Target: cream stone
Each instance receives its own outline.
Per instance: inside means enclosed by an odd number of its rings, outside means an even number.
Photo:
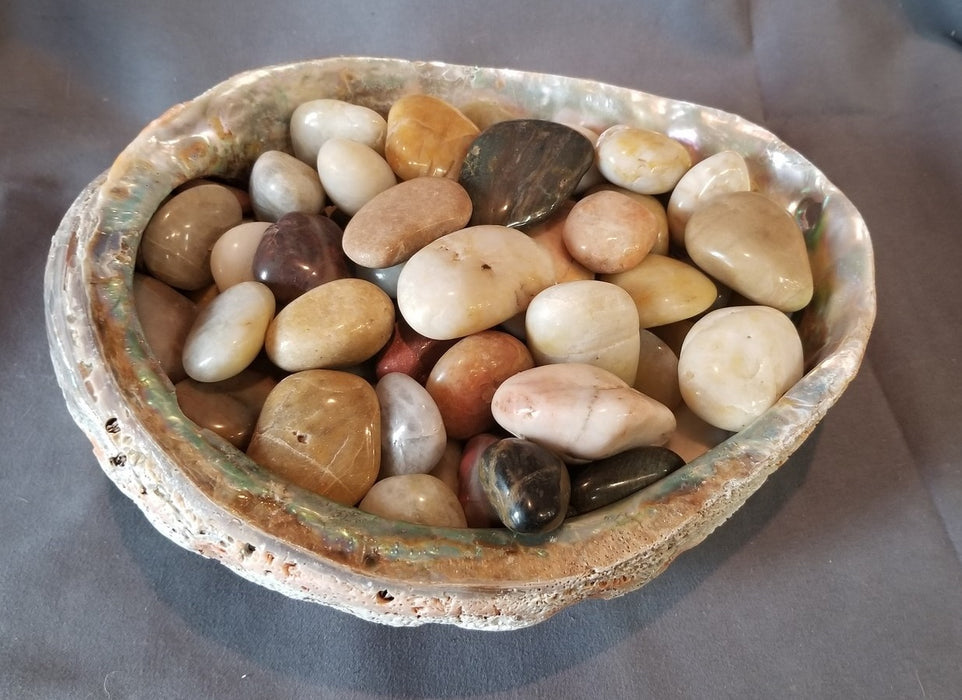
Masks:
[[[528,307],[525,318],[527,344],[536,363],[540,365],[569,362],[590,364],[607,370],[629,384],[635,381],[638,366],[640,345],[638,315],[634,302],[628,293],[613,284],[596,280],[583,280],[564,283],[552,286],[539,293]]]
[[[185,341],[183,353],[183,364],[188,375],[197,381],[214,382],[225,380],[239,373],[253,361],[262,348],[266,331],[275,311],[275,298],[265,285],[255,281],[249,281],[234,285],[217,296],[200,311],[190,332]]]
[[[700,270],[677,259],[659,255],[648,255],[639,265],[625,272],[609,275],[600,275],[600,279],[618,286],[626,291],[635,302],[641,328],[649,328],[673,323],[696,315],[708,309],[717,299],[717,289],[713,282]]]
[[[262,221],[243,223],[231,228],[218,238],[211,251],[210,263],[214,281],[218,289],[222,291],[243,281],[256,281],[252,269],[254,255],[260,242],[271,223]]]
[[[395,185],[397,181],[391,168],[383,157],[370,147],[358,142],[342,138],[333,138],[324,142],[318,151],[317,168],[322,185],[327,195],[336,206],[348,216],[352,216],[360,210],[362,206],[378,194]]]
[[[664,443],[675,428],[675,417],[667,407],[633,389],[612,373],[592,365],[571,363],[540,366],[517,374],[502,383],[495,393],[492,403],[492,412],[499,425],[516,436],[533,441],[555,452],[570,462],[597,460],[634,447]]]
[[[678,368],[681,393],[687,406],[702,419],[717,427],[734,432],[743,429],[770,407],[803,375],[803,352],[801,340],[795,327],[784,313],[767,306],[742,306],[715,310],[697,321],[687,335],[681,349]]]
[[[374,356],[390,339],[394,329],[395,313],[393,304],[389,296],[372,283],[357,278],[344,278],[325,283],[306,292],[292,301],[278,313],[268,328],[264,347],[272,362],[286,371],[293,372],[317,368],[346,368],[360,363]]]
[[[607,129],[599,136],[596,146],[598,168],[607,180],[616,185],[644,194],[658,194],[670,191],[691,166],[691,158],[684,145],[662,133],[625,125],[615,125]]]
[[[361,143],[381,154],[384,152],[384,142],[386,131],[386,120],[373,109],[339,100],[326,98],[308,101],[297,106],[292,114],[290,122],[291,139],[295,156],[312,167],[316,164],[318,151],[325,141],[334,138],[342,138]]]
[[[317,170],[285,152],[274,150],[263,152],[256,160],[250,174],[249,189],[253,210],[258,220],[273,222],[288,213],[297,212],[308,214],[320,213],[325,203],[325,194]]]
[[[751,182],[748,168],[743,156],[735,151],[727,150],[712,155],[694,165],[682,177],[673,190],[669,200],[667,210],[669,229],[672,241],[684,247],[686,225],[693,211],[702,203],[719,194],[737,191],[747,191],[751,189]]]
[[[457,338],[490,328],[524,310],[535,295],[554,282],[552,262],[549,255],[521,231],[496,225],[484,225],[466,228],[443,236],[414,254],[405,265],[398,280],[398,304],[401,314],[413,329],[427,337],[440,340]]]
[[[603,182],[587,190],[589,195],[601,191],[613,191],[627,195],[640,204],[646,207],[656,220],[656,239],[649,253],[667,255],[669,251],[670,241],[667,215],[665,207],[658,198],[652,195],[638,193],[610,183]]]
[[[408,474],[388,477],[375,483],[358,505],[359,509],[388,519],[438,527],[465,528],[467,524],[463,509],[454,491],[437,477],[427,474]]]
[[[586,196],[575,204],[566,218],[563,228],[563,240],[572,257],[587,269],[597,273],[617,273],[629,270],[639,264],[650,251],[656,241],[658,223],[655,217],[647,208],[630,197],[614,191],[600,191]]]

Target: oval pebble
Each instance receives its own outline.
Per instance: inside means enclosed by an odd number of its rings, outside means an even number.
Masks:
[[[685,238],[684,233],[687,222],[694,210],[701,204],[720,194],[737,191],[747,191],[751,189],[751,181],[747,165],[743,157],[735,151],[725,150],[710,156],[692,166],[682,177],[673,190],[668,203],[667,214],[671,239],[680,246],[684,246]]]
[[[271,225],[270,222],[255,221],[242,223],[231,228],[218,238],[211,251],[211,269],[214,281],[221,292],[232,286],[243,281],[256,281],[252,267],[255,252],[264,234]]]
[[[196,318],[197,312],[194,302],[168,285],[148,275],[136,273],[133,278],[133,298],[136,312],[147,344],[171,382],[176,383],[186,377],[182,357],[184,344]]]
[[[657,239],[658,221],[648,208],[630,197],[615,191],[603,190],[585,196],[573,206],[563,226],[563,240],[572,257],[587,269],[597,273],[618,273],[634,268],[648,255]]]
[[[317,168],[322,185],[328,197],[338,208],[348,216],[353,216],[373,197],[396,184],[396,177],[385,159],[373,149],[361,143],[341,138],[333,138],[324,142],[318,151]]]
[[[253,209],[257,219],[272,222],[291,212],[299,212],[307,214],[318,214],[325,204],[325,194],[317,170],[287,153],[275,150],[263,152],[256,160],[252,168],[249,181],[249,189]]]
[[[423,94],[414,94],[401,97],[392,104],[387,117],[387,131],[385,145],[385,158],[400,180],[408,180],[418,177],[446,177],[457,178],[466,152],[479,132],[478,127],[454,106],[440,98]]]
[[[363,106],[329,98],[323,98],[302,103],[295,108],[290,121],[290,129],[294,155],[303,162],[313,167],[316,163],[319,150],[324,142],[332,138],[343,138],[361,143],[383,155],[387,121],[374,110]]]
[[[557,283],[579,280],[594,279],[594,273],[587,269],[573,258],[565,245],[563,235],[565,221],[574,204],[570,199],[561,205],[550,217],[538,223],[523,228],[530,238],[545,250],[550,256],[553,266],[553,277]]]
[[[686,463],[682,457],[664,446],[644,446],[631,449],[601,460],[570,468],[571,494],[568,512],[569,516],[586,513],[616,502],[652,484],[678,469]]]
[[[375,387],[381,409],[381,461],[379,479],[402,474],[427,473],[438,463],[448,442],[442,418],[435,401],[423,386],[406,374],[394,372],[385,375],[379,379]]]
[[[659,199],[652,195],[638,193],[610,183],[604,182],[589,189],[588,194],[604,191],[612,191],[624,194],[643,206],[656,218],[656,239],[649,253],[664,255],[669,254],[670,244],[669,228],[666,209]]]
[[[429,474],[407,474],[388,477],[375,483],[357,506],[360,510],[389,519],[428,526],[441,527],[463,528],[467,526],[464,514],[456,495],[443,481]]]
[[[625,125],[614,125],[601,133],[596,144],[598,168],[609,182],[632,191],[644,194],[659,194],[669,192],[691,166],[691,157],[684,145],[662,133]]]

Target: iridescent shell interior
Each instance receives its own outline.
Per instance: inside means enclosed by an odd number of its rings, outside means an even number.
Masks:
[[[688,103],[585,80],[507,70],[372,58],[333,58],[255,70],[230,79],[153,121],[118,157],[113,167],[81,192],[53,239],[46,274],[46,309],[52,357],[71,414],[90,439],[104,471],[164,535],[184,547],[217,560],[260,585],[389,625],[448,623],[470,628],[509,629],[532,625],[585,598],[617,596],[641,587],[730,516],[801,444],[854,377],[862,359],[875,314],[873,253],[866,225],[850,201],[804,158],[765,130],[734,115]],[[279,481],[229,444],[186,419],[176,403],[172,386],[147,348],[132,304],[131,281],[139,237],[156,207],[177,185],[201,175],[243,179],[257,155],[268,149],[290,150],[287,122],[295,106],[312,98],[331,97],[365,105],[384,113],[399,96],[417,91],[437,95],[460,107],[500,109],[548,119],[573,119],[598,128],[621,122],[662,131],[688,145],[699,157],[730,148],[745,155],[755,182],[796,216],[806,235],[816,283],[815,299],[798,322],[805,346],[807,374],[778,403],[747,428],[655,485],[607,508],[570,520],[549,535],[525,538],[503,530],[431,528],[389,521],[337,504]]]

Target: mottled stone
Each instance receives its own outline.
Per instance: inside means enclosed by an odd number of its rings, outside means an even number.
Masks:
[[[669,228],[666,208],[657,197],[632,191],[607,182],[603,182],[589,189],[587,194],[592,194],[603,191],[614,191],[630,197],[635,201],[643,206],[656,218],[656,239],[649,253],[664,255],[668,255],[670,247],[670,241]]]
[[[788,312],[799,310],[808,304],[813,295],[813,277],[803,234],[789,213],[766,195],[755,192],[734,192],[717,195],[697,208],[688,221],[685,231],[686,248],[693,261],[704,271],[754,302]]]
[[[571,495],[568,512],[569,516],[579,515],[614,503],[656,482],[684,465],[685,461],[677,454],[663,446],[644,446],[631,449],[598,461],[570,467]]]
[[[380,418],[377,397],[373,388],[364,380],[352,374],[330,370],[310,370],[290,375],[277,384],[265,401],[247,452],[254,461],[295,485],[346,505],[355,505],[367,492],[378,474],[380,455]]]
[[[256,160],[250,175],[249,186],[252,205],[257,219],[272,222],[291,212],[314,214],[321,212],[325,202],[325,194],[316,168],[307,165],[290,154],[275,150],[263,152]]]
[[[600,191],[589,195],[578,201],[571,210],[564,224],[563,233],[564,242],[572,257],[594,273],[617,273],[629,270],[639,264],[650,251],[656,240],[658,223],[654,215],[643,205],[626,195],[613,191]]]
[[[445,450],[447,439],[442,418],[435,401],[423,386],[406,374],[392,372],[381,377],[375,388],[381,406],[381,436],[382,446],[379,479],[402,474],[427,473],[437,464]]]
[[[393,172],[385,159],[373,149],[361,143],[341,138],[333,138],[324,142],[318,151],[317,168],[322,185],[328,197],[346,216],[352,216],[376,195],[395,185],[397,181]]]
[[[609,275],[601,275],[600,279],[624,289],[635,302],[641,328],[661,326],[692,317],[708,309],[716,300],[718,293],[712,280],[695,267],[674,258],[658,255],[648,255],[640,264],[625,272]]]
[[[478,127],[454,106],[439,98],[430,95],[415,94],[403,96],[395,101],[388,113],[385,158],[400,180],[408,180],[418,177],[445,177],[456,178],[467,150],[479,132]]]
[[[272,362],[282,369],[292,372],[317,368],[346,368],[360,363],[374,356],[389,340],[393,332],[395,320],[394,306],[390,298],[373,284],[353,277],[328,282],[312,289],[298,297],[280,311],[269,326],[265,340],[265,349]]]
[[[270,222],[255,221],[242,223],[233,227],[220,236],[212,248],[210,261],[213,278],[218,290],[223,291],[238,283],[246,281],[256,281],[252,268],[254,255],[264,234],[271,225]]]
[[[426,386],[441,413],[447,434],[455,439],[465,439],[495,427],[491,412],[491,400],[499,385],[509,377],[534,365],[531,355],[526,346],[511,335],[498,331],[488,330],[463,338],[446,351],[431,370]]]
[[[560,205],[556,211],[545,220],[523,228],[530,238],[546,251],[550,256],[554,271],[553,277],[557,283],[580,280],[593,279],[595,274],[587,269],[573,258],[565,245],[563,235],[565,221],[574,204],[573,200],[568,200]]]
[[[664,443],[675,428],[674,416],[668,408],[635,390],[610,372],[591,365],[573,363],[541,366],[515,374],[500,385],[492,400],[492,413],[498,424],[513,435],[537,442],[572,462],[597,460],[634,447]]]
[[[638,365],[639,351],[639,334],[638,313],[632,299],[626,291],[615,285],[596,280],[582,280],[554,285],[539,293],[530,303],[525,316],[525,329],[527,344],[536,363],[540,365],[571,362],[591,364],[613,373],[627,383],[634,382]]]
[[[270,288],[280,305],[286,305],[305,292],[327,282],[351,276],[351,269],[341,247],[342,231],[336,223],[326,216],[316,214],[290,213],[283,216],[264,233],[252,259],[252,272],[255,278]]]
[[[607,128],[599,137],[596,145],[598,168],[608,181],[621,187],[644,194],[658,194],[670,191],[691,166],[691,157],[684,145],[662,133],[626,125],[617,125]]]
[[[230,378],[245,369],[255,358],[262,349],[266,332],[275,310],[275,300],[269,288],[257,282],[242,282],[229,288],[221,293],[200,311],[184,343],[183,362],[185,370],[190,377],[198,381],[215,382]]]
[[[436,340],[422,335],[413,330],[402,318],[398,318],[390,341],[378,354],[375,371],[378,378],[390,372],[399,372],[409,375],[422,385],[426,382],[431,370],[444,353],[457,341],[453,339],[445,340]]]
[[[554,282],[552,262],[549,255],[521,231],[501,226],[474,226],[445,235],[421,249],[410,258],[401,273],[398,284],[398,306],[408,325],[429,338],[446,339],[461,337],[493,327],[524,310],[535,295]]]
[[[716,310],[699,319],[686,336],[679,357],[679,379],[681,392],[687,406],[706,422],[726,430],[737,431],[745,427],[769,408],[803,375],[803,349],[797,330],[785,314],[771,307],[759,306],[743,306]]]
[[[302,161],[312,167],[316,165],[318,152],[323,143],[332,138],[342,138],[361,143],[383,155],[386,130],[386,120],[379,114],[370,108],[335,99],[323,98],[302,103],[295,108],[290,121],[290,129],[294,155]]]
[[[345,254],[357,264],[370,268],[387,268],[403,262],[423,247],[444,235],[465,227],[471,218],[471,200],[463,187],[453,180],[437,177],[418,177],[400,183],[382,192],[370,200],[351,218],[344,230],[343,245]]]
[[[194,303],[189,299],[168,285],[152,277],[138,273],[133,276],[133,297],[136,311],[147,344],[170,380],[175,383],[186,377],[182,359],[184,343],[196,317],[197,311]]]
[[[388,519],[428,526],[440,527],[463,528],[467,526],[464,514],[456,495],[446,484],[436,477],[428,474],[405,474],[385,478],[374,484],[358,505],[360,510]]]
[[[694,165],[681,178],[671,193],[667,209],[668,221],[671,239],[680,246],[685,246],[685,230],[688,220],[695,209],[701,204],[720,194],[737,191],[747,191],[751,189],[751,181],[746,162],[740,154],[734,151],[726,150],[710,156]]]
[[[594,150],[589,140],[572,128],[553,122],[534,119],[523,119],[497,123],[484,131],[473,142],[464,159],[458,179],[470,195],[473,204],[472,225],[493,224],[507,226],[524,226],[547,218],[558,206],[572,195],[581,178],[593,162]]]
[[[527,534],[539,534],[549,532],[560,526],[564,519],[570,498],[570,483],[567,469],[560,457],[539,445],[522,439],[506,438],[490,446],[483,452],[480,467],[480,478],[483,489],[503,524],[512,531]]]
[[[675,409],[681,402],[677,367],[678,363],[677,355],[663,340],[647,329],[641,329],[640,334],[640,344],[638,368],[632,387],[671,409]]]
[[[243,451],[247,448],[259,415],[267,396],[276,384],[276,380],[268,374],[248,368],[231,378],[219,382],[205,383],[188,378],[176,383],[175,388],[178,403],[185,416],[200,426],[217,434]]]
[[[486,448],[504,438],[491,433],[481,433],[470,438],[465,444],[459,466],[459,481],[458,496],[466,517],[468,527],[485,528],[499,526],[501,521],[498,514],[481,485],[480,476],[481,457]]]
[[[153,276],[178,289],[195,290],[209,285],[213,280],[210,264],[211,249],[221,234],[242,222],[242,210],[235,195],[228,188],[215,184],[206,184],[193,187],[176,194],[159,207],[144,230],[140,246],[144,264]]]

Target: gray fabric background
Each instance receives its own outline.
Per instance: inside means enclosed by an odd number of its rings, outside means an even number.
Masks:
[[[962,6],[955,0],[904,3],[891,0],[716,0],[552,2],[250,2],[8,0],[0,5],[0,499],[0,698],[367,698],[402,697],[957,698],[962,696],[962,449],[960,445],[962,357]],[[512,633],[476,633],[443,626],[393,630],[268,592],[166,541],[107,480],[67,413],[51,371],[43,325],[42,273],[50,237],[72,199],[152,117],[235,73],[255,66],[337,54],[394,56],[544,71],[589,78],[721,107],[763,124],[808,156],[857,204],[871,230],[878,260],[879,316],[862,373],[808,441],[730,521],[646,588],[613,601],[583,603],[536,627]]]

